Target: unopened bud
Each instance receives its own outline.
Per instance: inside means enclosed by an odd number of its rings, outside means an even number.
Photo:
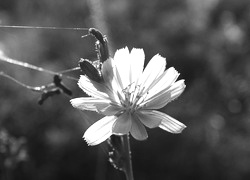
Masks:
[[[98,56],[99,60],[103,63],[104,62],[109,58],[109,54],[108,43],[106,36],[105,36],[98,30],[94,28],[90,28],[89,30],[89,34],[90,34],[96,38],[97,40],[96,44],[96,48],[98,52]]]
[[[85,59],[81,59],[79,62],[79,65],[83,73],[84,74],[90,79],[92,80],[100,83],[103,80],[99,72],[96,68],[89,60]]]
[[[72,95],[72,91],[68,88],[62,83],[62,80],[59,75],[55,75],[54,78],[54,82],[55,86],[59,87],[64,93],[70,96]]]

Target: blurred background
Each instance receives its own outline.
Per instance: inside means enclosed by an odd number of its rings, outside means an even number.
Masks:
[[[174,66],[181,74],[180,79],[185,79],[187,87],[181,97],[160,110],[167,113],[187,125],[182,134],[174,135],[158,129],[148,130],[149,136],[148,140],[142,142],[131,139],[134,175],[136,180],[153,180],[157,179],[180,180],[184,179],[199,180],[246,180],[250,178],[250,59],[250,0],[139,0],[135,1],[131,0],[71,0],[0,0],[0,24],[5,25],[47,26],[66,27],[96,27],[106,34],[113,49],[117,49],[125,46],[144,48],[147,63],[152,56],[158,53],[167,58],[168,67]],[[47,99],[42,106],[36,103],[42,94],[31,91],[5,78],[0,75],[0,178],[4,180],[22,179],[29,180],[61,180],[65,179],[78,180],[82,179],[93,180],[113,180],[124,179],[124,175],[110,165],[104,145],[88,147],[82,138],[84,132],[90,124],[99,119],[100,115],[88,112],[81,112],[73,108],[69,102],[71,97],[86,96],[77,86],[76,81],[63,79],[64,83],[73,91],[73,96],[69,97],[63,94]],[[76,67],[80,58],[86,58],[96,61],[95,40],[92,36],[81,38],[88,31],[29,29],[0,28],[0,47],[1,53],[8,57],[33,64],[54,71],[59,71]],[[26,84],[33,86],[41,86],[52,82],[53,76],[0,61],[0,70]],[[75,72],[72,76],[79,77]]]

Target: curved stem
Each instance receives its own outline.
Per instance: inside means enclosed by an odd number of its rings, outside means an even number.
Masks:
[[[124,137],[123,135],[123,144],[125,155],[125,160],[126,164],[125,165],[124,170],[126,177],[127,180],[134,180],[133,174],[132,163],[131,153],[130,146],[129,135],[125,135]]]
[[[26,68],[45,73],[53,75],[60,75],[68,79],[74,80],[78,81],[78,79],[70,76],[67,76],[63,74],[65,72],[60,73],[45,69],[41,67],[30,64],[26,62],[24,62],[14,59],[8,57],[4,55],[1,55],[0,53],[0,61],[2,61],[12,64]]]

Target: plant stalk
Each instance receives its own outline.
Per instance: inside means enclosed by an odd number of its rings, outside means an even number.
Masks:
[[[134,180],[133,174],[132,163],[131,152],[130,148],[129,133],[128,135],[124,135],[123,138],[123,144],[125,155],[125,163],[126,161],[125,165],[124,170],[126,176],[126,180]]]

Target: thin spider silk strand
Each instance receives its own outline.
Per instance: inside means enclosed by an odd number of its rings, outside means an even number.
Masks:
[[[18,26],[4,25],[0,25],[0,28],[5,28],[20,29],[39,29],[54,30],[68,30],[73,31],[71,30],[78,31],[87,31],[90,29],[88,28],[83,28],[75,27],[77,28],[67,27],[50,27],[34,26]]]

